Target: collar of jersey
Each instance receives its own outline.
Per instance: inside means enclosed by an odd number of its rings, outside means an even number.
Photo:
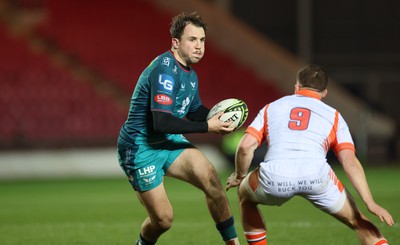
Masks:
[[[191,67],[187,66],[184,65],[177,60],[174,55],[172,51],[170,49],[169,51],[170,53],[173,58],[179,66],[180,68],[186,72],[191,72]]]
[[[296,94],[308,97],[311,97],[316,99],[321,100],[321,98],[318,92],[306,89],[300,89],[300,90],[296,92]]]

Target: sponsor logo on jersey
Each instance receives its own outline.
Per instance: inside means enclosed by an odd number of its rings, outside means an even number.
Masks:
[[[169,66],[170,64],[171,59],[168,57],[164,57],[162,63],[162,65]]]
[[[190,82],[190,84],[191,84],[194,89],[196,85],[196,82]]]
[[[159,74],[159,77],[158,82],[160,86],[160,89],[168,91],[172,91],[173,89],[174,81],[172,77],[166,74]]]
[[[190,105],[190,101],[189,97],[185,97],[187,98],[182,101],[182,105],[180,109],[176,111],[180,114],[185,114],[186,110],[186,108]]]
[[[168,105],[172,104],[172,99],[168,96],[164,94],[158,94],[154,96],[154,101],[160,104],[164,105]]]

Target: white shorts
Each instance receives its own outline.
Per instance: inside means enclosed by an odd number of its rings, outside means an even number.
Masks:
[[[242,182],[252,197],[253,200],[265,205],[276,206],[281,206],[295,195],[303,197],[310,201],[317,207],[326,212],[333,214],[338,212],[342,209],[347,197],[345,189],[343,185],[328,164],[326,164],[312,174],[293,176],[282,176],[275,173],[271,173],[268,168],[263,168],[257,169],[246,176],[246,177]],[[251,174],[256,174],[258,177],[256,183],[250,183],[249,178]]]

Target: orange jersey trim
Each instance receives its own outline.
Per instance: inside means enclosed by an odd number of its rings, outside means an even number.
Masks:
[[[347,142],[345,142],[338,144],[336,134],[338,130],[339,114],[338,110],[337,112],[336,110],[335,115],[334,124],[331,130],[327,139],[325,140],[324,145],[325,150],[326,150],[327,153],[331,147],[332,149],[337,156],[339,152],[346,149],[351,150],[355,152],[356,151],[353,143]]]
[[[314,98],[320,100],[321,100],[321,98],[318,92],[307,89],[302,89],[298,90],[295,94],[303,95],[304,96]]]
[[[336,154],[343,150],[351,150],[355,152],[356,152],[355,147],[353,143],[351,143],[345,142],[347,143],[342,143],[338,145],[334,148],[334,151]]]
[[[257,139],[259,147],[262,143],[264,138],[265,139],[268,139],[268,121],[267,110],[269,106],[269,103],[265,108],[263,117],[264,123],[261,129],[259,130],[251,126],[248,127],[245,132],[248,133]]]
[[[324,145],[325,151],[328,152],[331,147],[336,145],[337,144],[337,140],[336,135],[338,129],[339,113],[337,110],[335,113],[335,116],[334,123],[330,132],[327,139],[325,140]]]
[[[261,145],[262,144],[263,134],[262,130],[259,131],[257,130],[253,127],[248,127],[245,132],[246,133],[250,134],[251,135],[255,138],[257,139],[258,143],[258,145]]]
[[[344,189],[344,185],[343,184],[338,178],[333,170],[331,170],[329,174],[330,176],[330,178],[338,188],[341,193],[342,193]]]

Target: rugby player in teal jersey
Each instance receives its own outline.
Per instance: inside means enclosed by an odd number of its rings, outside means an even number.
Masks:
[[[155,58],[140,76],[134,90],[127,119],[121,129],[118,140],[118,156],[120,165],[125,172],[139,199],[146,209],[148,216],[144,221],[136,244],[142,245],[155,244],[159,237],[171,227],[173,219],[173,209],[167,196],[163,181],[164,175],[176,178],[187,182],[195,186],[204,192],[208,209],[225,244],[239,244],[233,218],[228,201],[215,169],[208,159],[181,134],[192,133],[208,133],[227,134],[233,131],[230,127],[230,122],[222,122],[218,119],[222,112],[206,121],[206,117],[209,111],[202,103],[198,91],[198,78],[191,65],[200,61],[205,51],[205,34],[207,27],[198,14],[194,12],[187,15],[183,13],[173,18],[170,31],[172,39],[171,49]]]

